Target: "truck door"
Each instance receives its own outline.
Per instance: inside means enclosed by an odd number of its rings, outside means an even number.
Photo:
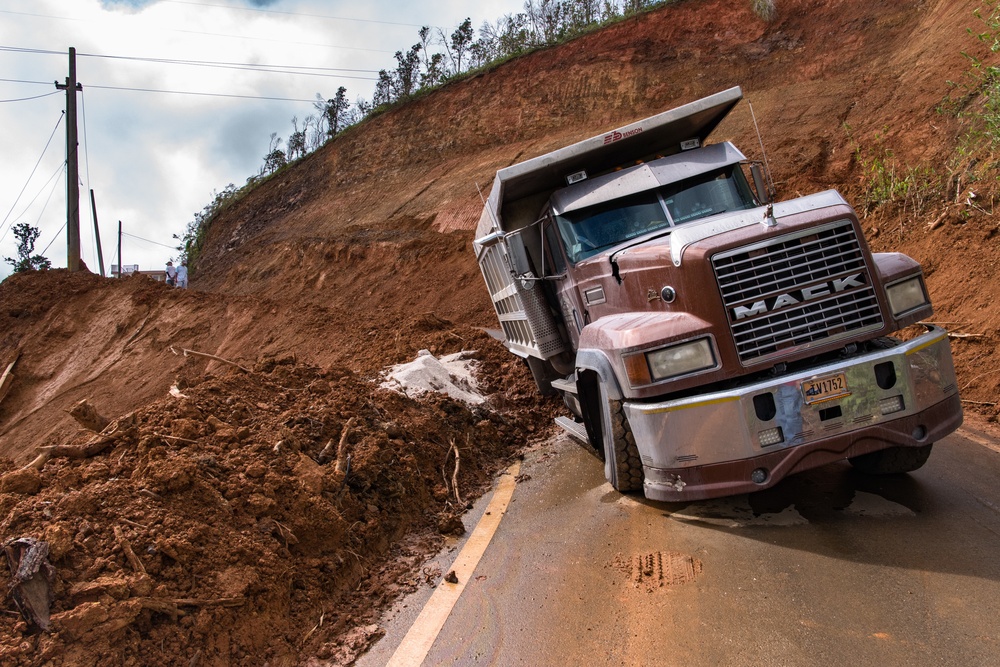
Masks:
[[[543,223],[543,234],[546,250],[546,259],[547,267],[552,266],[550,275],[555,279],[548,282],[562,318],[573,350],[577,350],[580,332],[589,320],[575,281],[567,270],[568,266],[554,221],[549,217]]]

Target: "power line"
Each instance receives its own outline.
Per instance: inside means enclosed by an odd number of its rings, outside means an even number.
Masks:
[[[236,94],[214,93],[203,92],[140,88],[120,86],[108,86],[89,84],[85,88],[123,91],[157,93],[187,95],[207,97],[229,98],[255,100],[315,103],[315,99],[288,98],[271,96],[259,96]],[[53,82],[48,82],[4,79],[0,78],[0,82],[10,82],[51,86]],[[360,77],[341,77],[366,80],[376,80]]]
[[[210,61],[187,59],[175,59],[78,52],[78,57],[84,57],[158,63],[159,64],[172,64],[209,67],[258,69],[269,72],[273,70],[285,70],[291,73],[298,73],[291,70],[306,70],[318,72],[337,72],[376,73],[377,70],[349,68],[339,68],[302,65],[286,65],[223,61]],[[66,52],[32,48],[7,46],[0,45],[0,51],[35,54],[64,56]]]
[[[174,250],[178,248],[175,246],[167,245],[128,233],[123,231],[122,234],[123,236],[128,237],[142,241]]]
[[[0,78],[0,82],[14,83],[31,84],[44,85],[48,86],[54,82],[48,81],[49,82],[14,79],[10,79]]]
[[[53,180],[52,186],[39,214],[35,225],[37,229],[40,225],[41,219],[47,206],[51,199],[59,183],[57,180]]]
[[[77,54],[81,56],[170,64],[175,64],[240,69],[278,74],[286,74],[369,81],[377,81],[377,78],[336,74],[322,74],[326,71],[371,72],[373,70],[363,70],[281,65],[256,65],[249,63],[231,63],[207,61],[192,61],[95,54]],[[316,100],[267,96],[256,96],[248,95],[153,89],[117,86],[104,86],[96,84],[87,84],[89,88],[172,94],[180,94],[196,96],[275,101],[283,101],[312,103]],[[57,52],[15,47],[0,46],[0,51],[9,51],[22,53],[63,54]],[[38,85],[51,85],[50,82],[0,78],[0,82],[19,83]],[[319,70],[314,72],[290,71],[297,69],[306,69]]]
[[[55,235],[41,252],[40,254],[44,256],[47,251],[54,241],[59,238],[66,227],[67,223],[65,220],[62,225]]]
[[[38,167],[48,148],[66,112],[60,112],[60,115],[51,133],[49,138],[28,178],[4,219],[0,224],[0,226],[6,225],[10,216],[27,187],[30,181]],[[8,225],[0,237],[0,242],[4,239],[11,226]]]
[[[88,85],[87,87],[94,89],[140,92],[186,95],[208,97],[259,100],[295,102],[313,103],[316,99],[285,98],[281,97],[243,95],[235,94],[209,93],[203,92],[137,88],[112,86]]]
[[[57,167],[46,181],[38,190],[32,200],[25,205],[24,209],[18,217],[25,215],[48,185],[51,183],[57,183],[56,177],[66,169],[66,164],[63,160]]]
[[[11,99],[0,100],[0,103],[13,102],[19,102],[33,100],[42,98],[47,97],[53,95],[60,94],[60,91],[54,91],[46,94],[23,98]]]
[[[309,70],[321,72],[341,72],[376,73],[377,70],[287,65],[279,65],[239,62],[213,61],[207,61],[184,59],[173,59],[103,54],[78,53],[78,57],[86,57],[123,60],[158,63],[159,64],[174,64],[194,66],[246,69],[259,69],[267,72],[276,71],[280,74],[283,70],[289,73],[301,73],[290,70]],[[0,47],[0,50],[5,50],[5,47]]]

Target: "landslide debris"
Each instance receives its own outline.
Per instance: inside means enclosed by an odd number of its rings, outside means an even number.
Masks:
[[[474,407],[437,393],[416,400],[341,367],[323,368],[295,361],[293,356],[262,358],[248,374],[224,365],[219,373],[178,377],[169,395],[118,418],[104,433],[114,432],[113,444],[92,458],[52,458],[39,470],[0,461],[0,536],[46,540],[54,570],[50,632],[38,633],[7,606],[0,616],[0,665],[261,665],[332,664],[348,661],[379,632],[373,622],[380,603],[423,580],[436,581],[441,573],[418,573],[424,555],[444,542],[438,528],[451,527],[466,507],[456,505],[449,451],[453,445],[461,451],[460,489],[463,499],[478,496],[491,483],[494,471],[515,456],[532,432],[544,431],[551,422],[551,408],[539,402],[527,371],[502,346],[480,330],[460,327],[439,342],[443,352],[472,347],[485,402]],[[61,446],[79,446],[93,438],[92,432],[70,433]],[[9,574],[2,573],[0,586],[9,586]]]

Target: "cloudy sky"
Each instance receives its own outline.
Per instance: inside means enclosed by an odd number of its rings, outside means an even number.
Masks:
[[[84,90],[78,96],[81,196],[81,245],[84,262],[96,273],[98,266],[89,191],[95,191],[106,272],[119,261],[116,255],[118,220],[123,222],[122,264],[157,270],[174,254],[172,234],[181,234],[194,215],[230,182],[239,186],[260,169],[272,132],[287,139],[293,115],[300,119],[312,113],[316,93],[331,98],[339,86],[346,86],[349,99],[370,99],[378,69],[394,69],[393,53],[417,43],[420,25],[442,27],[448,35],[468,16],[475,26],[522,9],[523,0],[368,0],[364,2],[324,0],[0,0],[0,257],[15,257],[17,247],[10,227],[23,221],[41,230],[36,247],[58,267],[66,265],[65,91],[56,91],[54,82],[66,82],[70,46],[77,51],[77,77]],[[0,279],[9,274],[11,266],[0,261]]]

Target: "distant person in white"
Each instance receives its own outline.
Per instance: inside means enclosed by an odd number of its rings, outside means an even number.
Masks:
[[[188,284],[188,270],[185,262],[182,262],[180,266],[176,268],[176,286],[179,288],[187,288]]]
[[[167,261],[165,270],[166,276],[166,284],[169,286],[173,286],[176,284],[177,272],[178,274],[177,268],[173,266],[172,261]]]

